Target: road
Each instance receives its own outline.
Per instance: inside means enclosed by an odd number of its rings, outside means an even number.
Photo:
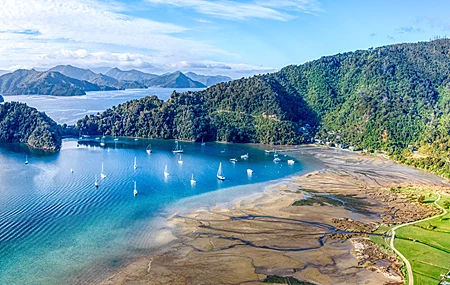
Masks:
[[[392,250],[400,257],[406,266],[408,275],[409,285],[414,285],[413,273],[411,265],[409,261],[396,249],[394,245],[395,235],[395,231],[400,228],[429,220],[443,216],[447,214],[447,210],[442,207],[437,203],[441,198],[441,193],[436,193],[438,194],[438,198],[434,201],[435,206],[443,211],[442,212],[441,214],[430,217],[420,220],[403,224],[396,226],[390,230],[392,234],[391,235],[390,243],[389,245]]]

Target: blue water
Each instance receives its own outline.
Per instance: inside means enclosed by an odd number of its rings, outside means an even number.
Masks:
[[[131,258],[148,254],[157,230],[163,225],[161,215],[175,203],[180,211],[185,207],[182,200],[189,197],[191,201],[198,195],[215,191],[221,195],[216,201],[212,194],[207,203],[233,200],[237,194],[244,195],[254,192],[256,183],[277,179],[296,173],[309,171],[314,165],[307,160],[298,161],[293,165],[286,164],[288,157],[280,155],[282,162],[274,164],[272,155],[266,155],[262,149],[248,145],[209,143],[202,147],[199,143],[181,142],[183,164],[178,164],[178,156],[171,153],[175,142],[159,140],[138,140],[121,138],[117,142],[107,137],[105,148],[99,146],[100,141],[95,139],[78,141],[74,140],[64,140],[61,152],[54,154],[47,154],[18,145],[0,145],[0,152],[0,239],[0,284],[84,284],[96,281],[107,273],[124,264]],[[219,181],[215,175],[221,161],[226,181]],[[100,173],[102,161],[107,178],[100,180]],[[133,181],[137,182],[138,196],[133,196]],[[150,142],[154,153],[148,155],[145,150]],[[165,179],[163,173],[166,163],[170,176]],[[197,183],[193,186],[189,183],[193,173]],[[95,174],[100,182],[97,190],[94,186]],[[240,155],[249,153],[249,160],[241,160]],[[247,168],[255,170],[252,176],[247,175]],[[239,160],[235,165],[228,160],[235,157]],[[28,155],[29,165],[24,165],[25,155]],[[137,170],[133,168],[134,156],[137,160]],[[241,185],[249,186],[236,188]]]
[[[171,88],[149,88],[147,89],[134,89],[115,91],[105,91],[87,92],[87,95],[79,96],[69,96],[71,97],[59,96],[31,95],[4,96],[5,101],[18,101],[26,103],[30,106],[37,108],[39,111],[43,111],[58,123],[74,124],[86,115],[95,114],[117,105],[125,102],[129,100],[142,98],[146,96],[151,96],[156,95],[158,98],[166,101],[174,90],[180,92],[202,90],[204,89],[181,88],[177,89]]]

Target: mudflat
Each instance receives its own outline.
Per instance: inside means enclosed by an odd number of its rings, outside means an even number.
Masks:
[[[323,169],[306,174],[276,181],[262,190],[262,193],[229,204],[200,209],[187,213],[175,213],[169,220],[170,227],[163,232],[161,240],[167,240],[167,244],[153,255],[136,260],[99,284],[269,284],[278,280],[286,280],[286,285],[296,281],[305,282],[296,284],[402,284],[401,265],[397,260],[379,249],[367,237],[383,224],[403,223],[434,215],[439,211],[432,206],[418,203],[390,189],[398,187],[427,187],[447,191],[448,183],[438,176],[402,165],[384,158],[328,148],[306,146],[293,150],[285,150],[292,156],[313,156],[323,162]]]

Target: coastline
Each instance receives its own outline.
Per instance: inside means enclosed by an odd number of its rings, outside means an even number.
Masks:
[[[294,157],[310,155],[322,161],[324,168],[299,176],[294,176],[265,183],[264,190],[210,207],[201,207],[173,214],[159,236],[161,247],[150,255],[134,261],[99,284],[261,284],[267,276],[288,276],[313,284],[346,284],[351,277],[353,284],[368,282],[363,284],[395,284],[401,281],[398,262],[388,256],[377,257],[382,266],[367,266],[367,258],[361,259],[364,244],[370,227],[376,227],[383,223],[405,222],[434,214],[433,209],[410,202],[406,198],[394,195],[386,188],[410,185],[443,188],[448,186],[440,177],[385,159],[332,149],[304,146],[286,153]],[[295,202],[311,196],[320,199],[313,205],[292,206]],[[321,201],[325,197],[339,202]]]

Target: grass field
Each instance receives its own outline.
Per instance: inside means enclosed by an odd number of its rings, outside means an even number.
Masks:
[[[435,218],[427,221],[403,227],[396,231],[395,247],[406,257],[411,264],[414,277],[414,284],[421,285],[438,285],[442,278],[440,275],[448,273],[450,269],[450,212],[444,216]],[[422,189],[406,189],[404,188],[397,191],[406,193],[414,200],[421,195],[425,196],[425,203],[433,203],[438,195]],[[382,248],[386,248],[386,244],[384,239],[379,237],[375,237],[371,239]],[[449,195],[442,195],[441,200],[437,203],[442,206],[444,200],[450,199]],[[387,232],[390,227],[380,227],[377,233]]]

